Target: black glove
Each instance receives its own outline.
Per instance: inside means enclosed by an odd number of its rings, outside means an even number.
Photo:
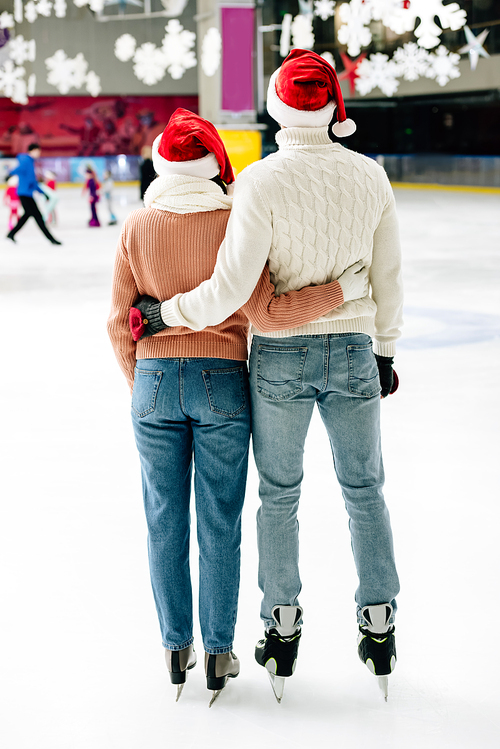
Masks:
[[[161,315],[161,302],[154,298],[148,295],[140,297],[138,302],[134,306],[130,308],[129,317],[129,324],[134,341],[142,340],[140,339],[151,336],[169,327],[163,321]]]
[[[390,394],[393,394],[397,389],[399,385],[399,380],[396,372],[393,368],[394,358],[382,356],[375,354],[375,356],[379,372],[379,376],[381,387],[381,398],[384,398]]]

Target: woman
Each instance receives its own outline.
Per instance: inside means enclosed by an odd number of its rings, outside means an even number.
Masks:
[[[86,180],[83,191],[84,192],[88,190],[89,194],[89,201],[91,209],[91,218],[89,222],[89,227],[99,227],[100,223],[97,214],[96,205],[99,200],[99,192],[100,185],[93,169],[89,166],[85,170]]]
[[[196,333],[187,328],[170,328],[151,336],[153,320],[143,319],[140,309],[130,310],[135,342],[129,332],[129,310],[141,295],[164,299],[193,288],[211,275],[232,205],[225,188],[234,181],[231,163],[214,125],[187,110],[178,108],[153,146],[153,159],[158,176],[145,194],[146,209],[135,210],[124,222],[115,260],[111,314],[107,325],[117,359],[132,390],[132,418],[142,469],[144,501],[149,533],[149,557],[151,578],[170,678],[178,687],[178,699],[188,670],[194,667],[192,597],[189,567],[190,493],[193,458],[200,574],[199,615],[204,648],[207,688],[214,691],[211,704],[229,679],[239,674],[239,661],[232,651],[239,587],[241,516],[246,481],[250,420],[247,366],[248,318],[262,330],[275,330],[315,319],[345,300],[338,281],[276,297],[266,267],[249,302],[223,323]]]

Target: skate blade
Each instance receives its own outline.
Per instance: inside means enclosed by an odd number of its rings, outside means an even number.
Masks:
[[[285,684],[285,677],[277,676],[268,671],[268,674],[275,697],[278,703],[281,704],[284,692]]]
[[[224,689],[219,689],[221,690],[217,690],[213,691],[213,695],[211,699],[209,704],[209,708],[212,707],[212,706],[219,696],[223,690]]]
[[[388,701],[388,676],[379,676],[377,678],[380,690],[381,690],[383,695],[386,702]]]
[[[184,683],[177,685],[176,700],[176,702],[178,702],[182,693],[184,687]]]

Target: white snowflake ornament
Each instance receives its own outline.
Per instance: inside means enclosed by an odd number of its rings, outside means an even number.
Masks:
[[[293,20],[291,24],[292,43],[295,48],[307,49],[311,49],[314,47],[315,39],[312,23],[312,16],[297,15]]]
[[[26,20],[30,23],[34,23],[38,17],[38,12],[36,4],[31,0],[24,6],[24,13]]]
[[[0,29],[10,28],[14,28],[14,16],[6,11],[5,11],[0,14]]]
[[[138,79],[147,85],[154,85],[160,81],[164,76],[167,65],[167,61],[161,49],[158,49],[154,43],[146,42],[137,48],[133,58],[134,62],[134,73]]]
[[[29,41],[24,39],[23,35],[18,35],[11,40],[9,46],[9,57],[14,60],[17,65],[22,65],[23,62],[28,61],[34,62],[36,55],[36,43],[34,39]]]
[[[67,11],[67,5],[66,0],[54,0],[54,10],[56,17],[61,18],[65,18]]]
[[[49,17],[51,14],[52,6],[52,2],[49,0],[38,0],[36,8],[38,14],[45,17]]]
[[[335,0],[315,0],[314,5],[315,6],[314,15],[320,17],[324,21],[328,20],[329,18],[334,16],[334,9],[336,4]]]
[[[114,47],[114,51],[115,55],[120,61],[125,62],[129,60],[134,56],[136,48],[136,40],[130,33],[125,33],[116,39]]]
[[[28,96],[33,96],[35,95],[36,87],[36,76],[35,74],[31,74],[28,79],[27,88],[27,92]]]
[[[27,86],[25,81],[23,78],[19,78],[14,86],[14,90],[10,98],[14,102],[25,106],[28,102],[27,91]]]
[[[369,7],[372,19],[382,21],[383,25],[393,30],[398,34],[403,34],[407,31],[412,30],[414,26],[414,21],[407,16],[405,17],[403,0],[364,0]]]
[[[202,44],[201,64],[203,72],[209,77],[213,76],[219,68],[221,60],[222,41],[220,31],[216,28],[212,26],[206,33],[203,39]]]
[[[102,89],[101,86],[100,78],[94,71],[90,71],[87,75],[85,79],[86,89],[93,97],[97,97],[100,93]]]
[[[410,31],[414,28],[417,17],[421,20],[413,30],[419,45],[427,49],[431,49],[440,43],[440,36],[443,30],[449,28],[456,31],[466,24],[466,11],[461,9],[458,3],[454,2],[444,5],[442,0],[410,0],[409,7],[403,10],[401,14],[404,20],[405,30]],[[438,17],[442,29],[435,22],[434,18]]]
[[[430,53],[413,42],[410,42],[395,50],[392,60],[397,64],[397,75],[402,77],[408,81],[416,81],[420,76],[425,76],[429,65],[430,57]]]
[[[338,41],[342,44],[346,44],[348,53],[351,57],[355,57],[359,55],[362,47],[370,44],[372,37],[371,30],[367,27],[371,19],[371,13],[369,5],[361,0],[351,0],[351,2],[342,4],[339,9],[339,14],[343,23],[339,29],[338,34]]]
[[[324,59],[325,59],[335,70],[336,68],[335,60],[331,52],[326,51],[320,56]]]
[[[359,93],[363,96],[371,92],[374,88],[378,87],[386,96],[391,97],[397,91],[399,84],[397,77],[397,65],[389,59],[387,55],[380,53],[376,53],[371,55],[361,61],[357,68],[357,77],[355,81],[355,86]]]
[[[458,66],[460,59],[460,55],[455,53],[451,53],[444,45],[440,45],[435,52],[429,54],[429,66],[425,75],[429,78],[435,79],[440,86],[444,86],[452,79],[460,77],[460,72]]]
[[[166,61],[166,68],[173,79],[180,79],[186,70],[196,66],[197,62],[193,48],[195,44],[196,34],[184,29],[177,19],[172,19],[165,28],[166,32],[162,42],[162,52]]]
[[[82,87],[85,82],[87,74],[88,67],[88,63],[84,57],[82,53],[78,53],[75,58],[71,60],[72,66],[72,86],[77,89]]]
[[[6,97],[11,98],[16,95],[16,91],[20,91],[21,84],[20,82],[25,73],[24,67],[16,67],[12,60],[8,59],[0,69],[0,91],[2,91]]]

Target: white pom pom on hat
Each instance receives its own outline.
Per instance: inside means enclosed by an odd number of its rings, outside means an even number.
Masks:
[[[335,70],[326,60],[310,50],[293,49],[283,62],[280,68],[273,73],[270,80],[267,98],[268,113],[280,124],[286,127],[323,127],[329,124],[336,109],[337,121],[332,128],[334,134],[338,137],[347,137],[355,132],[356,126],[352,119],[347,118],[339,82]]]

